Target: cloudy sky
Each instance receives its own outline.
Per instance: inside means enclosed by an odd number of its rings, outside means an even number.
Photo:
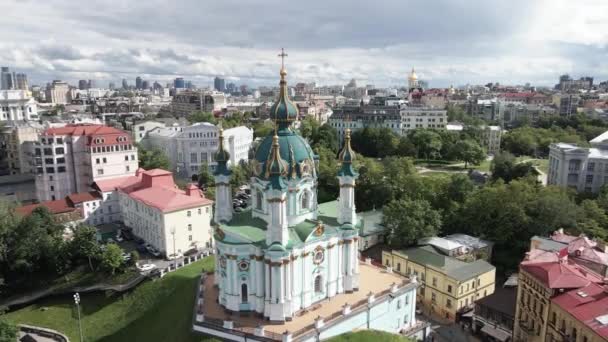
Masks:
[[[498,81],[502,83],[552,85],[563,72],[576,77],[589,74],[599,80],[608,80],[608,0],[383,0],[369,1],[347,0],[298,1],[282,0],[142,0],[87,1],[59,0],[0,0],[3,13],[0,22],[0,64],[28,73],[31,83],[45,83],[53,78],[74,82],[80,79],[95,79],[101,85],[126,78],[133,85],[136,75],[163,82],[181,76],[203,86],[211,84],[213,76],[220,75],[239,84],[276,85],[280,60],[277,55],[283,46],[289,55],[286,62],[290,82],[315,81],[319,84],[342,84],[355,77],[360,84],[403,85],[411,67],[432,86],[476,84]]]

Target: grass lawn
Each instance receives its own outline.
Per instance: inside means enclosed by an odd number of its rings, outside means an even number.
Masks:
[[[420,174],[420,176],[424,177],[437,178],[447,178],[451,177],[452,174],[451,173],[435,171],[428,171],[430,172],[425,172]]]
[[[327,340],[327,342],[365,342],[369,341],[380,342],[408,342],[413,340],[397,335],[389,333],[371,330],[363,330],[365,331],[352,332],[340,335]]]
[[[211,339],[191,333],[191,325],[196,283],[202,269],[212,270],[214,264],[212,256],[185,267],[162,278],[154,281],[147,281],[128,293],[121,296],[107,296],[103,294],[81,294],[82,321],[85,340],[89,342],[96,341],[110,342],[121,341],[163,341],[190,342],[211,341]],[[7,314],[6,318],[15,323],[22,323],[51,328],[66,334],[73,341],[79,341],[77,314],[71,295],[46,299],[35,304]]]

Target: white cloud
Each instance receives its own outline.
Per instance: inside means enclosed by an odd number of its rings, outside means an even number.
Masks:
[[[608,78],[608,4],[605,0],[499,0],[440,0],[430,1],[384,0],[373,2],[356,2],[344,0],[295,2],[274,0],[225,1],[104,1],[85,6],[75,6],[72,1],[60,0],[43,2],[0,0],[0,5],[10,9],[0,25],[0,62],[26,73],[37,83],[59,78],[74,81],[80,78],[93,78],[119,81],[122,77],[132,81],[138,74],[150,80],[169,81],[179,74],[201,85],[210,83],[213,76],[220,75],[241,82],[260,84],[276,84],[279,61],[276,56],[280,47],[285,47],[290,55],[287,60],[290,82],[315,81],[322,84],[343,83],[352,78],[379,85],[404,84],[410,67],[416,67],[419,75],[437,86],[498,81],[502,83],[555,83],[559,74],[569,72],[576,76],[587,74],[603,79]]]

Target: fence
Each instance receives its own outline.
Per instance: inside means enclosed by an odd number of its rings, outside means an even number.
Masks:
[[[38,327],[26,325],[19,325],[19,329],[23,332],[31,335],[43,337],[54,341],[61,342],[69,342],[68,337],[54,330]]]

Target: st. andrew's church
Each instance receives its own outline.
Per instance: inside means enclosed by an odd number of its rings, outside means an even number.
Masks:
[[[259,144],[252,165],[254,174],[250,181],[252,210],[233,214],[230,183],[230,172],[227,166],[228,154],[224,149],[221,135],[216,160],[218,164],[215,172],[216,192],[215,222],[219,224],[215,234],[217,252],[215,281],[219,287],[219,303],[231,311],[255,311],[272,321],[282,321],[292,318],[295,312],[323,299],[342,293],[356,291],[359,283],[358,258],[358,219],[355,211],[354,194],[357,175],[352,164],[355,155],[350,145],[349,132],[339,156],[341,167],[337,175],[340,186],[340,199],[320,206],[317,201],[317,186],[316,156],[305,139],[295,132],[291,125],[298,119],[298,108],[288,97],[286,70],[281,68],[280,96],[270,109],[270,117],[276,124],[276,129]]]
[[[214,273],[202,275],[197,297],[194,331],[234,341],[253,340],[293,342],[321,340],[356,329],[376,329],[424,339],[429,326],[421,325],[415,319],[415,297],[418,282],[392,273],[390,267],[379,267],[359,260],[359,245],[366,234],[366,227],[377,226],[377,212],[357,214],[355,206],[355,183],[358,175],[353,166],[355,154],[350,145],[350,130],[346,131],[343,145],[338,155],[340,166],[336,173],[340,189],[338,200],[319,204],[317,196],[317,157],[306,140],[294,130],[293,125],[298,118],[298,109],[288,96],[285,67],[280,70],[280,95],[270,109],[270,117],[275,123],[275,129],[258,145],[252,165],[253,175],[250,180],[251,208],[241,212],[233,212],[230,179],[229,156],[224,147],[223,130],[220,129],[219,144],[215,158],[217,165],[214,172],[216,191],[214,236],[216,253]]]

